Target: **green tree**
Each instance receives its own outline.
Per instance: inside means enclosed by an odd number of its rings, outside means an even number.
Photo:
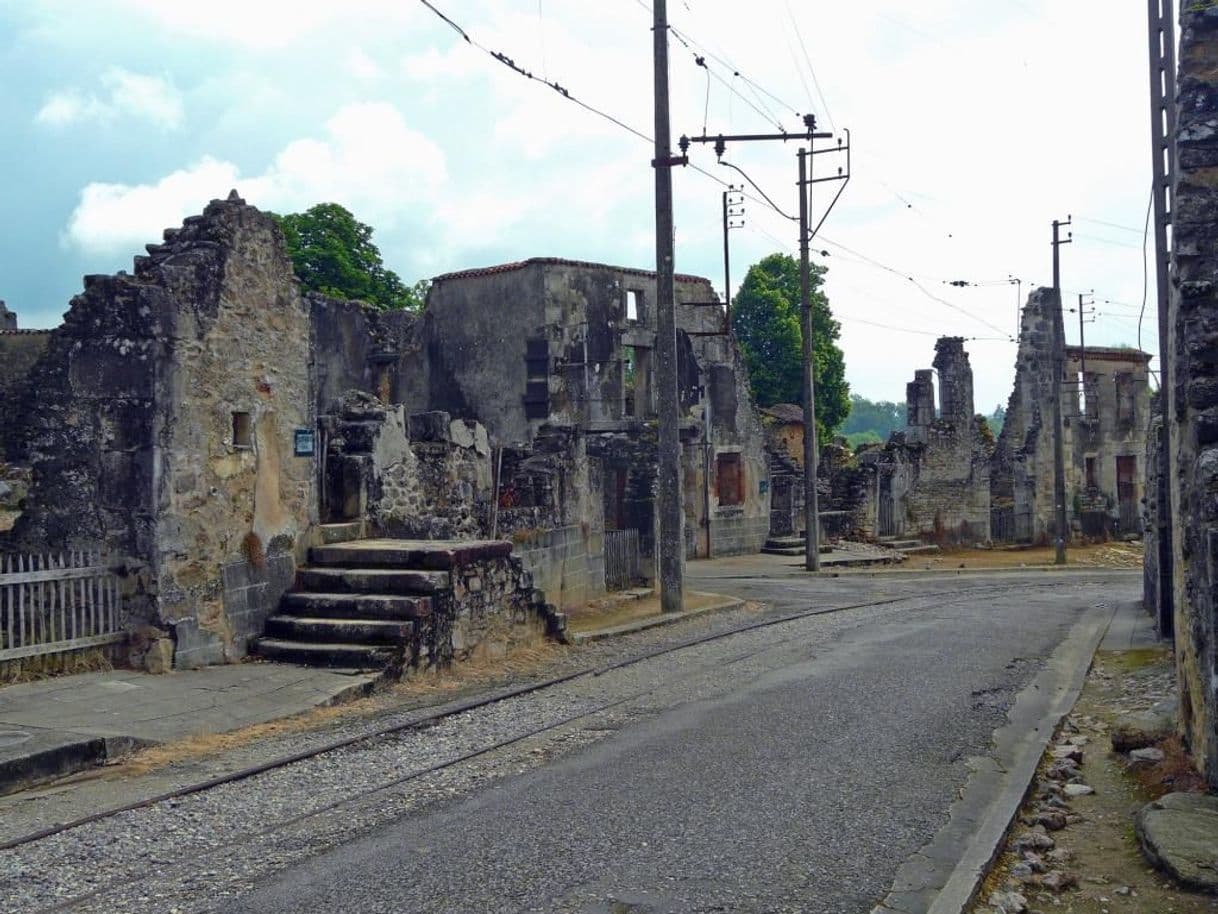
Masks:
[[[997,436],[1001,433],[1005,423],[1006,413],[1006,409],[1002,404],[998,404],[992,414],[987,417],[987,421],[994,435]]]
[[[380,251],[372,240],[373,228],[359,221],[347,209],[337,203],[320,203],[301,213],[274,216],[284,235],[296,274],[305,288],[338,298],[361,300],[385,309],[421,310],[425,302],[429,284],[424,279],[408,287],[396,273],[384,266]]]
[[[750,268],[736,295],[732,315],[732,324],[748,368],[753,392],[759,405],[768,406],[783,402],[802,403],[802,370],[800,312],[800,270],[798,262],[789,255],[777,253],[768,256]],[[812,316],[814,345],[813,356],[818,434],[824,441],[840,427],[850,411],[849,388],[845,379],[844,356],[837,342],[840,336],[840,325],[832,316],[827,298],[820,289],[827,268],[812,265]]]
[[[906,424],[906,404],[889,401],[871,401],[864,397],[851,393],[850,398],[851,406],[849,415],[840,432],[848,437],[854,435],[871,434],[882,441],[886,441],[892,432],[904,428]]]

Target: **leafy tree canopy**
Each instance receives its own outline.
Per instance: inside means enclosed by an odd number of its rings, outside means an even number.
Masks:
[[[802,369],[800,315],[801,288],[799,263],[789,255],[778,253],[768,256],[750,268],[736,295],[732,313],[732,324],[748,367],[753,393],[762,407],[784,402],[802,403]],[[846,380],[843,354],[836,341],[840,338],[840,325],[832,316],[827,298],[820,290],[826,269],[818,265],[812,265],[812,290],[813,358],[818,435],[824,441],[840,427],[850,412],[849,388]]]
[[[995,437],[1000,434],[1005,423],[1006,413],[1006,409],[1002,404],[998,404],[991,415],[987,417],[987,421]]]
[[[337,203],[320,203],[301,213],[274,216],[284,235],[296,274],[305,288],[338,298],[361,300],[385,309],[421,310],[425,302],[429,283],[423,279],[408,287],[396,273],[384,266],[380,251],[372,240],[373,228],[359,221],[347,209]]]
[[[887,441],[892,432],[903,429],[906,424],[906,404],[889,401],[871,401],[864,397],[851,393],[850,398],[851,407],[849,415],[841,430],[847,437],[866,434],[873,435],[876,440]]]

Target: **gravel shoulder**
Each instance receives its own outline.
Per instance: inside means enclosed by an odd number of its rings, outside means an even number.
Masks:
[[[1201,786],[1172,738],[1160,742],[1161,762],[1139,763],[1111,748],[1111,733],[1116,719],[1131,712],[1143,712],[1175,695],[1175,676],[1170,649],[1162,648],[1098,652],[1079,700],[1043,758],[1037,779],[970,914],[983,914],[1054,911],[1063,914],[1211,914],[1218,909],[1218,898],[1184,890],[1149,865],[1139,849],[1132,827],[1133,815],[1148,802],[1170,791],[1194,791]]]

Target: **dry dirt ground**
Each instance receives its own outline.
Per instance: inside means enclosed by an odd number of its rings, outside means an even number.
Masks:
[[[1147,863],[1138,848],[1132,825],[1134,813],[1146,803],[1171,791],[1197,791],[1203,787],[1173,739],[1159,745],[1168,755],[1156,766],[1132,771],[1124,755],[1112,751],[1109,734],[1112,721],[1122,713],[1144,710],[1175,694],[1175,674],[1170,652],[1166,649],[1098,653],[1079,700],[1045,755],[1034,788],[1007,836],[1006,848],[979,894],[973,914],[1028,912],[1085,914],[1213,914],[1218,910],[1218,898],[1181,889]],[[1047,775],[1057,761],[1052,749],[1072,744],[1082,751],[1079,780],[1095,793],[1072,798],[1061,795],[1062,784]],[[1021,841],[1040,844],[1033,860],[1014,846]],[[1050,812],[1057,807],[1064,815],[1065,827],[1057,827]],[[1012,892],[1022,896],[1027,907],[1020,907]],[[1056,797],[1065,807],[1058,807],[1050,797]],[[1039,815],[1042,826],[1033,829]]]
[[[585,606],[568,612],[568,628],[573,634],[611,628],[638,620],[654,618],[662,615],[658,591],[640,590],[621,594],[616,594],[591,602]],[[685,593],[684,612],[695,612],[730,599],[721,595],[690,591]]]
[[[1054,547],[1050,546],[1039,547],[978,549],[946,549],[939,553],[911,556],[901,568],[935,570],[1011,568],[1053,566],[1055,557]],[[1142,542],[1114,543],[1072,546],[1067,551],[1067,566],[1115,568],[1139,568],[1142,564]]]

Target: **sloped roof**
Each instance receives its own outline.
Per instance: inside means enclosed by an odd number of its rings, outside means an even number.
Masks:
[[[761,409],[762,414],[772,417],[786,423],[797,423],[802,424],[803,420],[803,412],[802,407],[796,404],[784,403]]]
[[[600,263],[549,257],[541,257],[514,262],[447,273],[434,278],[433,282],[437,283],[452,280],[497,275],[521,270],[533,265],[564,266],[595,269],[605,269],[628,274],[655,278],[655,272],[633,268],[629,268]],[[710,283],[709,279],[689,274],[678,274],[674,277],[677,282],[695,282]]]

